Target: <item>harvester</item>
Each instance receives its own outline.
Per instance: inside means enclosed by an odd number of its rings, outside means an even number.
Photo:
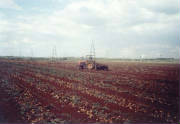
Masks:
[[[78,65],[79,69],[83,69],[94,70],[104,70],[108,71],[108,66],[103,64],[97,63],[96,64],[95,57],[94,55],[86,55],[86,56],[85,60],[83,60],[79,61]]]

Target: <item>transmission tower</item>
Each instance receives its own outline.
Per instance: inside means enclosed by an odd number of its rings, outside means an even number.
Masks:
[[[94,42],[92,40],[90,51],[90,55],[95,59],[95,51]]]
[[[52,50],[52,56],[51,60],[52,62],[56,62],[57,60],[57,55],[56,46],[54,46]]]
[[[31,51],[31,57],[34,57],[34,53],[32,48]]]
[[[22,57],[21,48],[19,50],[19,57],[21,58]]]
[[[90,51],[90,57],[92,58],[89,58],[95,62],[95,56],[96,58],[95,53],[95,49],[94,42],[92,40]],[[96,63],[95,65],[95,70],[96,68]]]
[[[30,59],[33,60],[34,55],[33,50],[31,47],[30,52]]]

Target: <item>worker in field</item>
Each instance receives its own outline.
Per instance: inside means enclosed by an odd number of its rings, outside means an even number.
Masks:
[[[79,60],[78,66],[79,64],[79,69],[85,69],[86,63],[86,62],[82,60],[80,62]]]

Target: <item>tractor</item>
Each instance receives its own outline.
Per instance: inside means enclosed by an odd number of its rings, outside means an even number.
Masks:
[[[108,66],[103,64],[97,63],[96,63],[94,58],[96,58],[92,55],[86,55],[86,56],[85,60],[83,60],[79,61],[78,65],[79,69],[83,70],[81,69],[95,70],[104,70],[108,71]]]

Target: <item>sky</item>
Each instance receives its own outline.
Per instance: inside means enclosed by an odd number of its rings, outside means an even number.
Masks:
[[[180,19],[179,0],[0,0],[0,56],[22,56],[45,57],[51,57],[53,52],[53,48],[56,48],[57,53],[57,57],[80,57],[89,54],[92,41],[94,42],[95,51],[97,57],[120,58],[158,58],[160,57],[180,58]]]

